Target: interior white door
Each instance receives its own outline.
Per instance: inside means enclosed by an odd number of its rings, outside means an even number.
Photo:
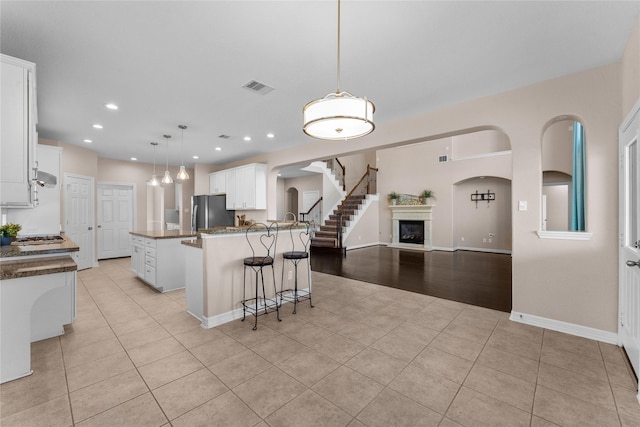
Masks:
[[[620,158],[620,193],[619,202],[620,218],[619,287],[620,303],[619,301],[620,319],[619,334],[621,342],[627,354],[636,375],[640,377],[640,141],[640,101],[620,128],[619,142]]]
[[[105,259],[131,256],[131,245],[129,232],[133,230],[133,220],[134,216],[133,207],[133,187],[129,185],[104,184],[98,183],[98,213],[97,217],[98,253],[98,259]]]
[[[89,268],[94,265],[94,249],[95,245],[94,222],[94,178],[84,176],[64,174],[65,190],[65,232],[80,248],[76,261],[78,265],[78,270]]]

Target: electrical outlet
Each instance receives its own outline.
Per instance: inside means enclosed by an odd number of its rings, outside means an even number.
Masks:
[[[288,280],[292,280],[293,276],[293,271],[290,270],[288,273]]]
[[[487,243],[487,239],[485,238],[483,238],[483,243]]]
[[[462,237],[459,239],[464,242],[466,240],[464,239],[466,238]]]
[[[488,243],[492,243],[492,239],[490,237],[488,240]]]

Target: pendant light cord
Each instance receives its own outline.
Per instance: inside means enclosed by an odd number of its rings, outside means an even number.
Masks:
[[[340,14],[341,4],[340,0],[338,0],[338,18],[337,23],[338,21],[337,36],[337,89],[336,93],[339,94],[340,92],[340,81],[341,61],[340,39],[341,37],[341,24],[340,20],[341,12]]]

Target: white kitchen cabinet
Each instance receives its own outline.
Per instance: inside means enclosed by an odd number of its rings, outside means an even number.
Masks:
[[[5,55],[0,55],[0,64],[1,86],[0,90],[1,120],[1,136],[0,159],[1,163],[0,174],[0,206],[5,207],[32,207],[34,197],[31,180],[34,176],[35,158],[35,150],[37,142],[37,134],[36,129],[37,113],[35,73],[35,64]]]
[[[226,194],[226,171],[220,171],[218,172],[210,173],[210,193],[215,195],[220,194]]]
[[[230,169],[225,171],[225,178],[227,191],[226,196],[226,210],[235,210],[236,198],[236,169]]]
[[[154,238],[132,235],[132,249],[131,268],[141,280],[152,286],[161,292],[184,288],[185,286],[185,263],[182,253],[181,241],[188,237],[168,238]]]
[[[226,171],[227,197],[227,210],[251,210],[266,209],[266,165],[253,163]]]
[[[144,239],[139,236],[132,235],[131,238],[132,249],[131,264],[131,269],[139,278],[144,280],[145,266],[145,254]]]

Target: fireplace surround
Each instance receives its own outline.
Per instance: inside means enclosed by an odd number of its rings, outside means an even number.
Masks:
[[[389,206],[392,211],[392,242],[388,246],[394,248],[412,249],[417,250],[428,251],[432,251],[431,230],[431,223],[432,205],[395,205]],[[420,228],[419,224],[422,224],[422,239],[416,236]],[[401,222],[404,229],[401,233]]]

